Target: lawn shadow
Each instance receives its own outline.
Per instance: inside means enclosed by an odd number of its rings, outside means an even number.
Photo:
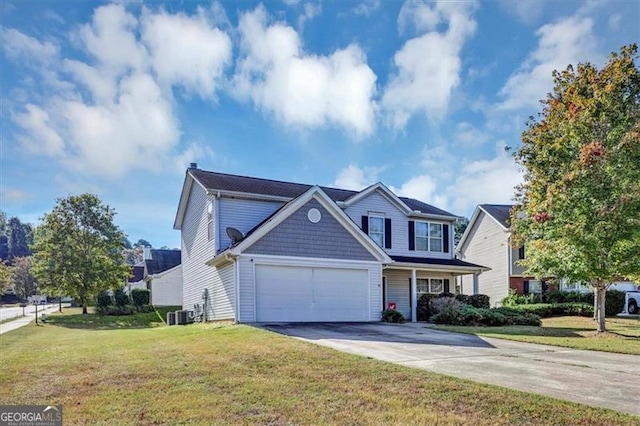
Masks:
[[[414,344],[452,346],[480,348],[494,348],[494,346],[477,335],[446,332],[437,330],[416,324],[407,324],[403,325],[380,323],[263,323],[254,325],[255,327],[268,330],[279,334],[313,341],[320,340],[334,340],[357,341]]]

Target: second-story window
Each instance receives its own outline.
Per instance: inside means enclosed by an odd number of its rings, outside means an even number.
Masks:
[[[384,242],[384,238],[385,232],[384,223],[385,221],[383,217],[375,216],[369,216],[369,228],[368,232],[370,237],[381,247],[385,247]]]
[[[207,205],[207,223],[208,239],[209,241],[213,240],[214,236],[214,231],[213,227],[214,223],[213,214],[213,202],[209,201]]]
[[[422,222],[415,222],[415,249],[420,251],[443,252],[444,243],[443,242],[443,225],[434,223]]]

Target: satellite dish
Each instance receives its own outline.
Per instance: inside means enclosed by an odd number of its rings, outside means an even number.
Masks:
[[[238,242],[243,239],[243,235],[238,229],[231,227],[226,227],[226,232],[228,236],[231,240],[232,244],[236,244]]]

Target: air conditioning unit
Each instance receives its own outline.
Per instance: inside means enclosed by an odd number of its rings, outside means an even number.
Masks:
[[[188,324],[193,322],[193,312],[188,310],[180,310],[175,312],[176,316],[176,324],[181,325],[183,325]]]
[[[172,325],[176,325],[176,312],[168,312],[167,315],[167,325],[172,326]]]

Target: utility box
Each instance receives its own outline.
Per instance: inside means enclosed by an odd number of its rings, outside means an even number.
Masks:
[[[193,322],[193,315],[192,311],[186,310],[179,310],[175,312],[176,316],[176,324],[181,325],[183,325],[188,324]]]
[[[176,325],[176,312],[168,312],[167,315],[167,325],[172,326],[172,325]]]

